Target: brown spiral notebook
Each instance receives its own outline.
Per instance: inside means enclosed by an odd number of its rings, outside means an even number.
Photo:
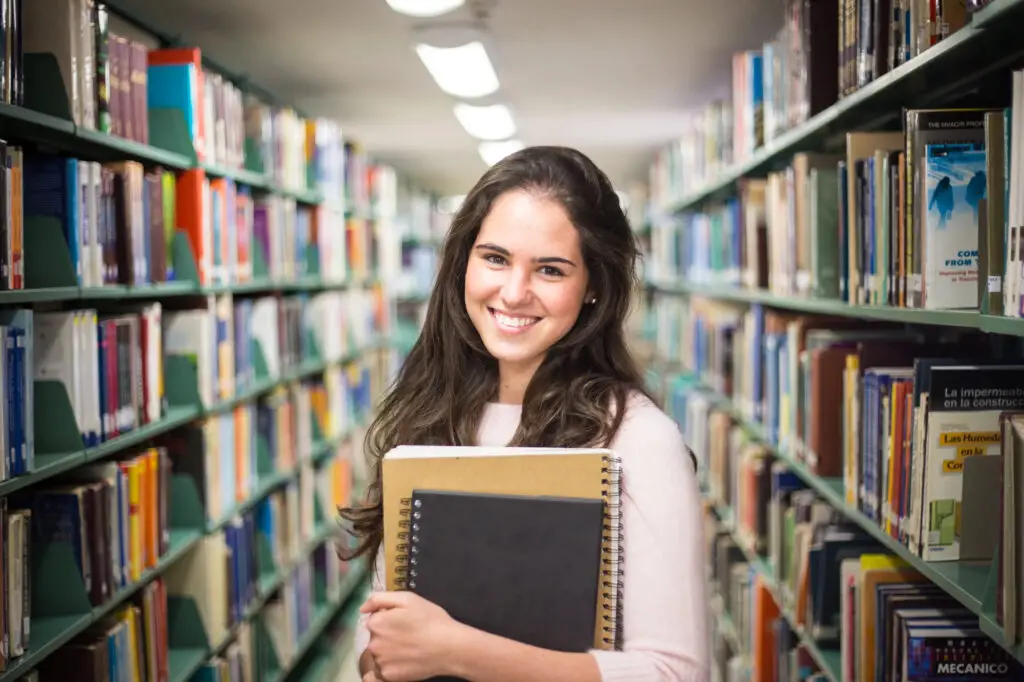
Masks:
[[[481,494],[527,498],[573,498],[601,503],[601,526],[599,572],[594,578],[593,629],[592,648],[608,650],[619,648],[621,638],[621,580],[620,561],[623,541],[619,495],[620,465],[611,450],[602,449],[514,448],[403,446],[387,453],[382,463],[383,483],[385,587],[390,590],[409,589],[412,530],[413,499],[415,492]]]

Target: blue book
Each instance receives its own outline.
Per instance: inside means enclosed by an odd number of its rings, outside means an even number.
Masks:
[[[986,153],[983,143],[936,143],[925,147],[925,198],[927,215],[924,227],[924,275],[925,307],[931,309],[976,309],[977,303],[979,202],[986,195]]]

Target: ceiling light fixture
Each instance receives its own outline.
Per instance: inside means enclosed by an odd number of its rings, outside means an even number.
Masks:
[[[426,68],[441,90],[452,96],[469,99],[479,98],[493,93],[499,89],[498,79],[483,44],[477,40],[457,47],[436,47],[421,43],[416,45],[417,53]]]
[[[516,127],[508,107],[502,104],[479,106],[462,103],[457,103],[454,107],[454,114],[459,122],[470,136],[483,140],[504,140],[512,137],[516,132]]]
[[[389,7],[396,12],[413,17],[426,18],[439,16],[455,10],[465,4],[465,0],[386,0]]]
[[[478,150],[481,157],[488,166],[493,166],[507,156],[523,149],[524,147],[523,143],[518,140],[505,140],[503,141],[493,141],[483,142],[478,146]]]

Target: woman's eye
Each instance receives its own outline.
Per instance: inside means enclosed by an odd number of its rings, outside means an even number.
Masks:
[[[505,258],[497,254],[488,254],[484,256],[485,261],[497,265],[503,265],[505,262]]]
[[[545,276],[556,277],[560,277],[565,274],[559,269],[551,266],[545,266],[542,268],[542,272]]]

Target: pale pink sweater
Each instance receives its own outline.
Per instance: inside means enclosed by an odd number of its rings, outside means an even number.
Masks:
[[[647,398],[638,394],[629,401],[622,426],[611,446],[622,461],[624,559],[623,568],[623,651],[591,651],[598,664],[603,682],[707,682],[710,677],[710,643],[705,575],[703,523],[694,468],[677,425]],[[487,408],[478,434],[478,445],[499,447],[508,443],[518,425],[522,406],[492,403]],[[356,638],[357,657],[365,650],[369,638],[363,619],[359,620]],[[375,590],[383,589],[383,560],[379,560],[372,584]]]

